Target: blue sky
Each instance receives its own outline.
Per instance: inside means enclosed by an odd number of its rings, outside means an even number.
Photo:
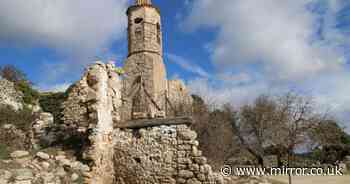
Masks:
[[[350,125],[350,63],[350,3],[345,0],[220,0],[178,0],[174,1],[152,0],[162,11],[164,41],[164,60],[167,67],[169,78],[183,78],[192,92],[202,95],[209,102],[223,103],[228,101],[238,105],[250,102],[257,96],[263,93],[278,94],[292,90],[312,96],[321,109],[328,109],[346,125]],[[0,5],[0,64],[12,64],[23,70],[39,89],[62,89],[80,78],[83,67],[99,58],[106,60],[116,60],[118,65],[122,65],[127,52],[126,31],[126,8],[132,2],[127,0],[106,0],[102,2],[93,0],[65,0],[55,1],[33,0],[24,3],[20,0],[1,0]]]
[[[89,54],[77,55],[71,52],[67,52],[63,49],[45,44],[35,43],[37,40],[17,39],[15,34],[10,40],[3,38],[0,43],[0,58],[1,64],[12,64],[22,69],[35,84],[40,87],[46,89],[64,84],[73,82],[79,79],[84,66],[89,63],[93,62],[98,58],[105,60],[117,60],[118,65],[121,65],[127,54],[127,49],[126,24],[119,26],[122,34],[110,42],[108,46],[101,51],[93,50]],[[209,30],[201,30],[200,34],[196,33],[188,33],[180,26],[182,15],[188,7],[185,6],[185,0],[181,3],[173,1],[164,1],[156,0],[152,2],[161,8],[163,21],[164,46],[165,62],[167,66],[169,78],[180,76],[183,78],[192,78],[196,76],[194,73],[184,70],[177,64],[172,61],[169,61],[168,54],[175,54],[185,58],[190,58],[190,61],[202,66],[208,72],[212,70],[208,52],[206,52],[204,48],[206,44],[214,39],[215,33]],[[115,17],[115,21],[121,22],[126,20],[125,10],[126,6],[123,6],[123,12],[122,16]],[[25,32],[17,34],[27,34]],[[109,20],[113,21],[112,16]],[[88,31],[95,31],[93,30],[85,30]],[[117,19],[124,19],[123,21]]]

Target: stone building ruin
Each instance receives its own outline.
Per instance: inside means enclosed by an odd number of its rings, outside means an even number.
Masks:
[[[183,82],[179,80],[167,80],[163,56],[161,22],[160,10],[152,4],[151,0],[136,0],[134,5],[130,6],[127,11],[128,19],[128,37],[129,49],[124,68],[125,74],[120,77],[114,64],[106,64],[99,62],[88,67],[82,79],[69,88],[67,100],[63,103],[63,115],[62,119],[66,128],[73,129],[89,138],[84,149],[84,158],[90,161],[91,172],[85,176],[86,183],[99,184],[222,184],[231,182],[231,178],[222,176],[213,172],[206,159],[198,148],[197,134],[188,127],[192,122],[190,116],[192,99]]]

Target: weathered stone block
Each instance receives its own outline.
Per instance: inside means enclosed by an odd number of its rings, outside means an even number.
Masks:
[[[187,179],[193,177],[194,175],[195,174],[191,171],[185,170],[180,170],[178,176],[181,178]]]
[[[11,157],[15,159],[24,157],[29,156],[29,152],[27,151],[17,150],[19,151],[15,151],[10,154]]]

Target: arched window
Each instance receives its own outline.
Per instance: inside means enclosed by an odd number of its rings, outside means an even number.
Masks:
[[[143,22],[143,18],[139,18],[141,17],[137,18],[133,21],[137,24],[138,24],[142,22]]]

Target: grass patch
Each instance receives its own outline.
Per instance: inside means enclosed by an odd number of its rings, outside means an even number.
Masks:
[[[2,160],[9,159],[10,155],[10,154],[6,145],[0,144],[0,160]]]
[[[0,108],[0,127],[1,127],[6,124],[11,124],[15,126],[16,126],[16,128],[20,129],[26,132],[27,131],[31,128],[31,121],[32,123],[35,119],[35,116],[33,115],[31,110],[27,108],[22,109],[17,111],[13,109],[9,106],[5,105],[1,105]]]
[[[84,184],[85,182],[84,178],[80,175],[77,181],[75,182],[78,184]]]

